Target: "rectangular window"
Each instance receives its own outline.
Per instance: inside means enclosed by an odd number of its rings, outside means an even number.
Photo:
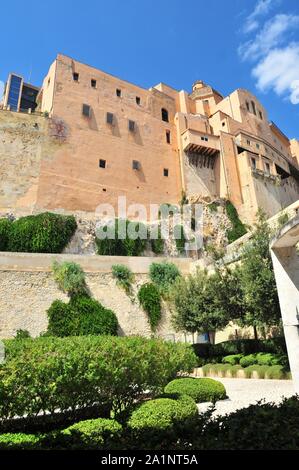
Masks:
[[[265,172],[268,174],[270,174],[270,164],[266,162],[265,165]]]
[[[255,103],[252,101],[251,100],[252,111],[255,116],[256,114],[256,110]]]
[[[250,140],[247,140],[247,145],[250,145],[251,144]]]
[[[261,111],[259,111],[259,115],[261,120],[263,119],[263,115]]]
[[[256,169],[256,162],[255,158],[251,158],[251,165],[252,169]]]
[[[116,89],[116,95],[117,97],[121,97],[121,90],[120,89]]]
[[[256,144],[256,148],[259,149],[260,147],[260,146],[257,142]]]
[[[129,130],[130,132],[134,132],[135,130],[135,121],[129,120],[128,125]]]
[[[139,170],[140,168],[140,162],[136,160],[133,160],[132,163],[132,168],[135,170]]]
[[[97,83],[95,79],[91,79],[91,87],[96,88],[96,83]]]
[[[99,167],[101,168],[105,168],[106,166],[106,160],[102,159],[100,159],[99,162]]]
[[[78,82],[79,80],[79,73],[74,72],[73,75],[73,80]]]
[[[136,104],[139,105],[140,105],[141,101],[140,97],[136,96]]]
[[[164,177],[168,177],[169,175],[169,170],[165,168],[164,169],[163,171]]]
[[[107,123],[112,125],[113,123],[113,113],[107,112],[106,119],[106,121]]]
[[[171,135],[169,130],[167,130],[166,133],[166,141],[169,145],[171,142]]]
[[[82,109],[82,114],[86,117],[90,117],[91,113],[91,109],[89,105],[85,104],[83,104]]]
[[[247,111],[250,111],[250,106],[248,101],[246,101],[246,105]]]

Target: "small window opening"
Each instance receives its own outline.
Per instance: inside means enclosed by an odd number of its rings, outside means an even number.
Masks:
[[[165,167],[163,171],[164,177],[168,177],[169,175],[169,170],[166,168]]]
[[[82,110],[82,114],[86,117],[90,117],[91,113],[91,109],[89,105],[85,104],[83,104]]]
[[[117,97],[121,97],[121,89],[116,89],[116,95]]]
[[[106,160],[102,159],[100,159],[99,162],[99,167],[102,168],[106,168]]]
[[[162,121],[167,122],[169,122],[169,119],[168,112],[164,107],[163,109],[162,107],[161,112]]]
[[[166,133],[166,141],[169,145],[171,142],[171,135],[169,130],[167,130]]]
[[[140,105],[141,101],[140,97],[136,96],[136,104],[139,105]]]
[[[91,79],[91,87],[96,88],[96,83],[97,83],[95,79]]]
[[[75,72],[73,74],[73,80],[78,82],[79,80],[79,73]]]

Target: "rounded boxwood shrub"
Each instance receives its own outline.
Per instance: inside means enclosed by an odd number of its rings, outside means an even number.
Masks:
[[[250,354],[245,356],[240,359],[240,365],[245,368],[255,364],[257,364],[257,358],[256,354]]]
[[[262,366],[263,365],[269,366],[276,365],[284,365],[286,361],[285,362],[285,358],[281,356],[276,354],[266,353],[259,353],[256,355],[257,361],[257,363]]]
[[[211,401],[214,402],[226,398],[226,391],[224,385],[218,381],[208,378],[179,378],[170,382],[165,388],[165,393],[175,393],[187,395],[193,398],[196,403],[207,402]]]
[[[160,293],[158,289],[154,284],[150,283],[145,283],[147,284],[142,285],[138,292],[138,298],[141,305],[147,314],[152,331],[155,331],[158,325],[162,315],[161,300]]]
[[[160,263],[154,262],[150,265],[149,274],[150,278],[153,283],[158,287],[161,293],[166,292],[169,288],[181,274],[178,268],[174,263],[168,262],[162,262]]]
[[[12,224],[12,222],[10,219],[6,218],[1,218],[0,221],[0,251],[7,251],[11,228]]]
[[[45,212],[37,215],[26,216],[14,221],[11,225],[7,250],[17,252],[57,253],[61,252],[69,242],[77,227],[76,221],[74,217]]]
[[[111,224],[107,223],[108,224],[98,228],[103,234],[107,233],[113,235],[113,238],[106,238],[96,237],[97,253],[100,255],[109,255],[132,256],[140,256],[146,248],[147,238],[147,228],[143,223],[120,219],[114,219]],[[133,237],[130,236],[131,233]]]
[[[235,365],[239,364],[241,359],[244,357],[243,354],[235,354],[233,355],[229,355],[222,358],[222,363],[230,364],[231,365]]]
[[[127,423],[132,439],[138,448],[143,448],[150,449],[154,448],[172,435],[178,436],[179,434],[183,435],[185,430],[191,427],[198,414],[198,410],[195,402],[191,397],[185,396],[166,396],[147,401],[141,404],[131,415]]]
[[[69,427],[59,433],[57,441],[59,442],[68,449],[96,449],[101,450],[114,448],[118,444],[121,437],[122,427],[117,421],[110,419],[99,418],[97,419],[84,420]]]
[[[59,300],[55,300],[50,307],[47,312],[49,322],[47,331],[50,335],[62,337],[67,336],[96,335],[117,335],[118,322],[115,313],[111,310],[104,307],[97,301],[87,296],[75,296],[70,299],[69,303],[65,303]]]

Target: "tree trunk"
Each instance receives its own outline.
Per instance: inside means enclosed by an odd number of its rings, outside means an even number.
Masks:
[[[254,339],[257,340],[258,340],[258,336],[257,327],[255,326],[253,326],[254,334]]]

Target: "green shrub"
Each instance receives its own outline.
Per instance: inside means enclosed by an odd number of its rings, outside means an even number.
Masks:
[[[150,265],[149,274],[150,278],[152,282],[156,285],[162,294],[168,291],[175,281],[181,275],[179,270],[177,266],[173,263],[169,262],[162,262],[160,263],[154,262]]]
[[[225,416],[221,416],[207,420],[203,430],[201,422],[197,427],[193,429],[193,441],[191,444],[191,449],[203,450],[299,450],[299,401],[298,396],[282,400],[281,404],[269,403],[260,403],[252,405]]]
[[[132,414],[128,422],[128,427],[137,446],[141,449],[150,449],[154,448],[166,439],[169,439],[174,433],[174,428],[176,433],[183,434],[185,430],[191,427],[198,414],[196,403],[190,396],[170,396],[162,397],[142,403]]]
[[[245,378],[252,378],[254,372],[257,371],[258,368],[261,367],[256,364],[254,364],[247,367],[244,367],[243,369],[245,376]]]
[[[156,254],[162,254],[164,251],[164,239],[162,238],[161,227],[159,224],[158,229],[158,238],[153,238],[150,240],[151,246],[152,251]]]
[[[60,253],[69,242],[75,232],[77,225],[74,217],[45,212],[37,215],[26,216],[14,221],[11,225],[7,249],[8,251],[21,252],[54,253]]]
[[[185,244],[187,240],[185,236],[185,234],[184,229],[182,225],[176,225],[174,228],[174,234],[176,246],[177,251],[180,253],[184,253],[185,251]]]
[[[70,299],[69,303],[65,303],[59,300],[55,300],[47,311],[48,321],[48,327],[47,331],[50,335],[62,337],[67,336],[96,335],[117,335],[118,323],[115,313],[111,310],[104,307],[97,301],[87,296],[75,296]]]
[[[242,370],[241,366],[238,364],[236,365],[231,365],[229,369],[228,369],[231,375],[231,377],[236,378],[238,375],[239,370]]]
[[[226,201],[226,213],[232,225],[232,228],[227,231],[228,244],[229,243],[231,243],[239,238],[244,235],[247,231],[244,225],[239,218],[237,211],[233,205],[230,201]]]
[[[252,365],[257,364],[257,355],[255,354],[249,354],[251,355],[247,355],[241,358],[239,363],[240,363],[241,366],[244,367],[244,368]]]
[[[233,355],[229,355],[222,358],[222,362],[225,363],[232,365],[236,365],[240,363],[240,361],[243,357],[243,354],[235,354]]]
[[[85,280],[85,276],[84,272],[79,264],[72,262],[67,262],[67,261],[60,263],[54,260],[52,267],[54,278],[58,286],[61,291],[67,294],[71,297],[75,295],[82,295],[87,293],[87,288]]]
[[[282,379],[286,378],[286,373],[284,367],[280,365],[275,365],[268,367],[268,368],[266,372],[266,378],[271,379]]]
[[[155,331],[158,325],[162,315],[161,300],[160,293],[158,289],[153,283],[147,283],[142,285],[138,292],[138,297],[140,304],[148,316],[149,321],[152,331]]]
[[[197,404],[198,403],[210,401],[215,402],[222,399],[226,398],[226,392],[225,388],[221,382],[212,379],[206,378],[178,378],[169,383],[165,388],[165,393],[174,393],[191,396]]]
[[[73,412],[79,407],[89,407],[108,403],[116,414],[128,409],[144,396],[145,389],[151,395],[160,393],[168,382],[174,378],[179,371],[191,372],[196,364],[196,358],[190,347],[184,344],[176,344],[158,339],[148,339],[139,337],[84,336],[64,338],[45,337],[23,340],[4,340],[6,353],[6,362],[0,367],[0,419],[6,419],[24,415],[35,416],[39,413],[52,413],[57,409],[64,413],[67,409]]]
[[[257,364],[262,365],[260,366],[266,365],[264,366],[278,365],[281,357],[280,356],[269,353],[258,353],[256,356],[257,360]]]
[[[20,329],[19,328],[16,332],[15,339],[19,339],[18,340],[30,338],[30,334],[28,330]]]
[[[1,218],[0,221],[0,251],[7,251],[10,234],[12,223],[11,219],[5,218]]]
[[[19,433],[7,433],[5,434],[0,434],[0,450],[23,450],[36,449],[39,444],[40,436],[38,435]]]
[[[60,432],[57,437],[56,442],[66,449],[93,449],[97,450],[112,449],[116,447],[120,440],[122,432],[122,427],[116,420],[100,418],[98,419],[94,419],[82,421],[71,426]]]
[[[96,237],[97,253],[100,255],[110,255],[133,256],[140,256],[146,248],[147,238],[147,228],[143,223],[120,219],[115,219],[112,224],[108,224],[101,229],[104,234],[105,232],[114,234],[114,238],[103,238],[103,239]],[[136,239],[131,238],[129,233],[132,233]]]
[[[124,265],[117,264],[112,266],[112,273],[113,277],[117,280],[117,284],[122,288],[123,288],[128,295],[132,295],[132,283],[134,280],[134,276],[132,272],[129,268]]]

